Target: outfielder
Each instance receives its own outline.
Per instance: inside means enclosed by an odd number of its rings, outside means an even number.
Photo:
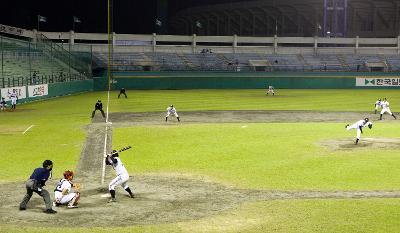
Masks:
[[[266,94],[269,95],[271,92],[273,96],[275,94],[274,91],[274,87],[273,86],[269,86]]]
[[[385,112],[386,112],[392,116],[395,118],[393,119],[397,119],[395,115],[391,112],[389,106],[389,101],[388,103],[387,98],[384,98],[384,101],[381,102],[381,107],[382,109],[380,113],[380,119],[378,120],[382,120],[382,117]]]
[[[69,208],[76,208],[79,200],[80,198],[80,193],[79,191],[73,192],[71,192],[71,188],[76,188],[74,189],[79,190],[80,184],[76,183],[76,184],[71,183],[72,179],[73,181],[74,173],[68,170],[63,173],[64,178],[59,181],[54,191],[55,195],[55,201],[53,202],[53,206],[57,206],[67,204],[68,209]]]
[[[7,106],[7,104],[4,97],[2,97],[0,103],[0,111],[5,111]]]
[[[109,191],[111,195],[111,200],[110,198],[109,202],[116,202],[115,194],[115,187],[119,185],[120,185],[128,192],[130,197],[134,199],[134,195],[130,189],[127,183],[129,179],[129,175],[126,169],[120,159],[117,151],[115,150],[114,149],[112,153],[107,155],[105,159],[106,159],[106,165],[108,165],[112,166],[116,173],[117,177],[112,180],[109,184]]]
[[[380,98],[375,102],[374,108],[375,108],[374,114],[376,114],[378,109],[381,108],[381,102],[382,102]]]
[[[11,109],[16,109],[16,105],[18,98],[18,96],[16,92],[15,91],[14,89],[13,92],[14,93],[9,94],[9,98],[11,99]]]
[[[355,129],[357,129],[357,135],[356,139],[355,144],[359,144],[358,143],[360,139],[361,134],[363,133],[362,128],[366,126],[368,126],[371,130],[372,126],[372,122],[369,121],[369,118],[365,118],[365,119],[357,121],[357,122],[351,125],[348,124],[344,127],[348,130]]]
[[[28,180],[26,184],[26,188],[27,192],[19,206],[20,211],[21,210],[26,210],[27,203],[28,203],[34,192],[43,197],[46,206],[46,210],[44,212],[46,213],[53,214],[58,212],[52,209],[52,204],[49,192],[47,190],[43,189],[43,185],[44,187],[46,182],[51,176],[51,171],[53,167],[53,164],[51,160],[45,160],[42,165],[44,166],[41,168],[36,168]]]
[[[178,115],[176,110],[173,105],[170,105],[167,109],[167,114],[165,118],[166,123],[167,121],[169,116],[172,114],[177,118],[178,122],[180,122],[180,120],[179,115]]]

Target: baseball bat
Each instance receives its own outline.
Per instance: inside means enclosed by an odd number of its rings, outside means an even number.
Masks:
[[[133,148],[131,146],[128,146],[124,147],[116,152],[110,154],[108,155],[113,155],[119,153],[119,152],[123,152],[124,151]]]

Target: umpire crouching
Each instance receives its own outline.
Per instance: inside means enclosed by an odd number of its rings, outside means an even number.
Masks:
[[[51,176],[51,171],[53,167],[53,164],[51,160],[45,160],[43,163],[43,168],[36,168],[28,180],[26,184],[26,188],[27,192],[22,201],[20,204],[19,209],[22,210],[26,210],[27,203],[28,203],[34,192],[43,197],[46,206],[46,210],[44,212],[46,213],[53,214],[58,212],[52,209],[52,203],[49,192],[47,190],[43,189],[43,185],[44,187],[46,182]]]
[[[95,105],[95,108],[92,113],[92,119],[94,116],[96,111],[99,110],[102,114],[103,118],[105,118],[105,114],[103,110],[103,106],[101,100],[98,100]]]

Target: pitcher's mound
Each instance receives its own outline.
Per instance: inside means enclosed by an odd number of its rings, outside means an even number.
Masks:
[[[356,146],[354,138],[344,138],[346,139],[329,140],[320,142],[320,144],[326,147],[331,150],[350,150],[367,148],[370,149],[400,149],[400,139],[398,138],[361,138],[358,144]]]

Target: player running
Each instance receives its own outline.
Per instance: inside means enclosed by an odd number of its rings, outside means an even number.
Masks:
[[[167,114],[165,118],[166,123],[167,121],[169,116],[172,114],[177,118],[178,122],[180,122],[180,120],[179,115],[178,115],[176,110],[173,105],[170,105],[167,109]]]
[[[134,195],[130,189],[127,183],[129,179],[129,175],[120,158],[117,151],[113,150],[111,154],[107,154],[106,158],[105,159],[106,165],[108,165],[112,166],[116,173],[117,177],[112,180],[109,184],[109,191],[111,195],[111,200],[110,198],[109,202],[116,202],[115,194],[115,187],[119,185],[121,185],[124,189],[124,190],[128,192],[130,197],[134,199]]]
[[[64,178],[59,181],[54,191],[55,195],[55,201],[53,202],[53,206],[57,206],[67,204],[68,209],[69,208],[76,208],[79,200],[80,198],[80,194],[79,190],[80,186],[78,183],[74,184],[70,181],[73,181],[74,173],[68,170],[63,173]],[[75,192],[71,192],[72,187],[73,189],[74,187],[77,191]]]
[[[380,119],[378,120],[382,120],[382,118],[383,114],[387,112],[389,114],[392,116],[393,116],[394,119],[397,119],[395,115],[391,112],[389,106],[389,101],[388,103],[387,98],[383,98],[385,99],[381,102],[381,107],[382,109],[380,113]]]
[[[374,108],[375,108],[374,114],[376,114],[378,109],[381,108],[381,102],[382,102],[380,98],[375,102]]]
[[[274,92],[274,87],[273,86],[269,86],[266,94],[269,95],[271,93],[272,95],[276,94]]]
[[[358,143],[360,139],[361,134],[363,133],[362,128],[366,126],[368,126],[371,130],[372,126],[372,122],[369,121],[369,118],[365,118],[365,119],[357,121],[357,122],[351,125],[348,124],[344,127],[348,130],[355,129],[357,129],[357,135],[356,139],[355,144],[359,144]]]

